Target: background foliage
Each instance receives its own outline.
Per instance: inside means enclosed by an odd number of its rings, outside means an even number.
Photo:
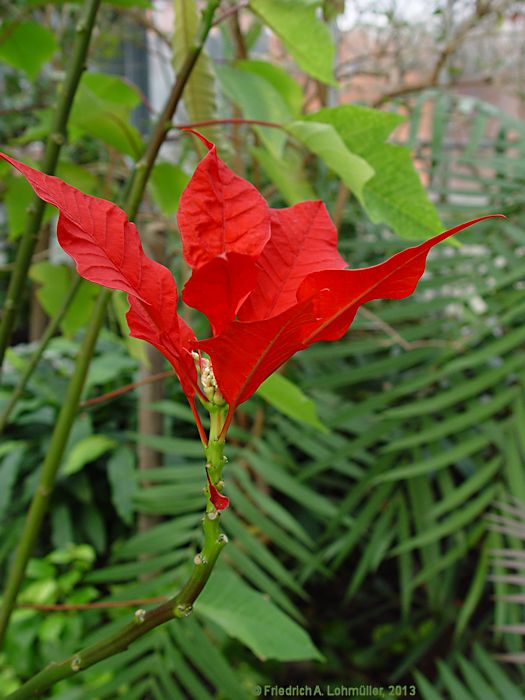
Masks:
[[[522,3],[454,3],[457,15],[443,15],[451,48],[435,75],[415,89],[385,91],[381,112],[349,102],[335,90],[333,33],[342,2],[252,0],[239,7],[223,3],[221,20],[190,82],[176,124],[232,118],[272,121],[284,129],[236,124],[204,127],[235,170],[258,185],[274,207],[318,197],[327,202],[340,230],[341,248],[353,267],[374,264],[407,244],[399,238],[421,239],[459,221],[496,210],[509,216],[508,224],[487,223],[461,237],[462,244],[433,251],[428,270],[415,295],[403,302],[373,304],[361,311],[350,335],[337,345],[318,344],[289,363],[240,412],[228,451],[227,490],[233,504],[223,521],[231,542],[192,616],[154,631],[123,653],[56,687],[52,696],[65,700],[96,698],[250,698],[256,683],[400,686],[414,685],[424,699],[525,698],[522,667],[502,662],[504,654],[522,661],[523,603],[523,505],[525,494],[523,274],[525,245],[523,198],[524,123],[490,103],[442,84],[466,38],[492,15],[507,19]],[[143,344],[126,337],[124,299],[116,293],[90,369],[82,407],[75,422],[52,502],[18,603],[50,605],[143,600],[170,593],[183,582],[196,549],[202,505],[202,449],[181,392],[173,378],[96,404],[87,401],[166,367]],[[57,174],[90,194],[113,198],[139,152],[160,88],[144,80],[144,52],[163,54],[162,70],[179,67],[197,21],[196,3],[176,0],[174,25],[159,20],[169,4],[121,0],[102,6],[89,64],[76,97]],[[72,40],[78,8],[74,3],[11,2],[0,27],[1,137],[3,149],[31,163],[39,157],[55,93]],[[87,320],[92,314],[95,289],[83,281],[8,423],[0,449],[0,568],[7,570]],[[116,627],[131,614],[129,607],[41,611],[31,607],[16,610],[0,662],[0,689],[7,693],[50,661],[98,638],[103,622]],[[182,281],[185,276],[175,218],[177,200],[198,158],[192,140],[174,131],[155,169],[138,222],[146,247]],[[49,317],[56,316],[76,275],[53,243],[53,210],[49,207],[43,241],[31,267],[31,281],[0,394],[5,406]],[[17,241],[26,228],[30,195],[24,180],[1,164],[2,290],[6,285]],[[401,32],[393,14],[389,27]]]

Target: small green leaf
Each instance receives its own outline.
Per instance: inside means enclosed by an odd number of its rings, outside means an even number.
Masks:
[[[177,211],[181,193],[189,181],[189,176],[178,166],[174,164],[166,162],[156,163],[153,169],[149,184],[151,194],[156,205],[165,216],[171,216]]]
[[[317,12],[320,3],[316,0],[250,0],[249,6],[275,33],[281,40],[300,68],[310,75],[327,84],[338,85],[333,76],[333,65],[335,54],[335,48],[329,28],[319,18]]]
[[[2,519],[11,501],[12,492],[20,469],[23,463],[26,448],[24,443],[8,442],[11,448],[3,458],[0,463],[0,520]]]
[[[93,462],[106,452],[115,448],[117,445],[116,441],[104,435],[91,435],[82,439],[73,446],[68,454],[62,470],[62,475],[70,475],[79,471],[87,464]]]
[[[134,508],[133,503],[133,498],[137,490],[137,482],[135,478],[135,462],[133,452],[128,448],[123,446],[116,450],[110,458],[108,462],[108,476],[111,487],[111,497],[116,510],[122,519],[126,524],[131,525],[133,521]]]
[[[277,159],[270,151],[262,147],[253,147],[251,151],[269,178],[278,189],[287,204],[291,206],[299,202],[317,199],[316,194],[302,170],[302,163],[295,153],[289,149]]]
[[[15,240],[26,231],[28,216],[28,207],[34,200],[34,194],[31,187],[23,177],[12,176],[8,179],[8,183],[5,194],[4,200],[10,240]]]
[[[273,374],[261,384],[256,392],[281,412],[293,419],[311,426],[323,432],[328,433],[328,429],[319,419],[317,415],[315,403],[305,395],[299,387],[283,376],[279,374]]]
[[[366,184],[374,175],[374,169],[361,157],[347,147],[341,137],[331,125],[311,122],[298,121],[288,125],[287,130],[299,140],[311,151],[320,157],[332,170],[338,174],[346,185],[360,201],[363,201],[363,190]]]
[[[130,112],[141,102],[138,92],[122,79],[116,76],[96,73],[85,73],[78,88],[70,117],[69,124],[77,132],[90,134],[123,154],[138,157],[142,148],[140,135],[136,128],[130,123]]]
[[[62,179],[70,185],[79,189],[85,193],[95,195],[98,185],[98,178],[86,168],[70,161],[61,160],[57,165],[56,175]]]
[[[51,316],[55,316],[62,307],[64,299],[73,283],[73,279],[76,273],[69,267],[65,265],[55,265],[47,261],[41,261],[31,266],[29,275],[31,279],[41,285],[37,291],[37,296],[44,310]],[[75,332],[86,324],[90,318],[98,293],[98,286],[83,280],[60,324],[60,328],[65,335],[72,336]]]
[[[229,635],[239,640],[247,646],[261,659],[275,659],[283,661],[322,660],[322,656],[303,629],[269,600],[243,582],[241,578],[231,571],[219,568],[211,575],[212,583],[206,587],[195,604],[195,610],[217,624]]]
[[[129,330],[126,319],[126,314],[129,308],[126,293],[115,290],[112,295],[112,304],[121,332],[125,339],[129,355],[143,366],[149,368],[150,365],[146,348],[147,346],[145,341],[129,336]]]
[[[53,32],[42,24],[32,21],[15,23],[7,23],[2,25],[0,33],[0,60],[17,69],[23,70],[33,81],[38,74],[43,64],[50,59],[58,46]]]

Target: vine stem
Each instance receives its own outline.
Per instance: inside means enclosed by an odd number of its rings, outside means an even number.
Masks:
[[[14,605],[25,574],[26,567],[48,506],[56,477],[78,408],[81,395],[109,300],[112,292],[104,288],[98,296],[95,308],[78,355],[72,377],[53,432],[48,450],[18,545],[13,563],[9,573],[0,611],[0,647],[3,641]],[[124,208],[131,220],[136,216],[155,160],[168,131],[175,111],[211,28],[214,14],[219,4],[218,0],[210,0],[201,15],[201,24],[193,44],[177,77],[167,101],[154,129],[143,156],[135,167],[125,199]]]
[[[86,0],[82,14],[76,26],[76,34],[68,69],[62,89],[58,96],[50,133],[47,139],[41,169],[44,173],[52,175],[55,171],[61,149],[66,140],[67,124],[75,96],[85,65],[95,21],[101,0]],[[27,276],[43,219],[45,203],[36,196],[29,208],[30,214],[26,230],[20,242],[17,252],[14,269],[10,279],[0,323],[0,373],[18,313]]]
[[[6,700],[25,700],[36,697],[50,688],[58,682],[92,666],[97,663],[127,649],[130,644],[155,628],[171,620],[186,617],[192,612],[194,603],[208,581],[219,556],[229,539],[220,531],[220,514],[211,503],[209,486],[205,486],[206,511],[202,521],[203,539],[202,549],[195,557],[191,574],[180,592],[172,598],[151,610],[137,609],[134,614],[133,620],[124,626],[120,630],[77,652],[58,663],[52,663],[14,692],[7,696]],[[205,450],[206,468],[214,485],[219,488],[224,462],[224,440],[220,437],[226,415],[226,407],[211,406],[209,442]]]

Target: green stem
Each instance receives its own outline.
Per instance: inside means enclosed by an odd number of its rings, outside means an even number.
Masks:
[[[50,321],[39,343],[17,385],[13,391],[7,404],[0,415],[0,434],[3,433],[7,425],[11,414],[18,401],[23,393],[27,384],[39,361],[58,328],[77,292],[83,279],[78,276],[70,289],[61,307],[57,313]]]
[[[192,612],[193,604],[207,583],[222,549],[228,541],[227,537],[220,532],[220,515],[210,501],[208,488],[207,495],[206,513],[203,519],[204,542],[201,552],[196,555],[192,572],[186,583],[179,593],[168,601],[149,611],[140,609],[135,612],[133,620],[114,633],[66,658],[61,662],[51,664],[6,698],[6,700],[25,700],[38,696],[58,682],[92,666],[97,663],[127,649],[130,644],[151,630],[170,620],[187,617]],[[211,413],[211,423],[208,447],[205,449],[208,470],[220,476],[224,462],[224,440],[219,437],[226,414],[225,409],[220,409]]]
[[[23,580],[27,563],[30,556],[44,516],[47,510],[57,471],[76,415],[79,397],[83,388],[98,335],[98,330],[103,321],[109,292],[105,290],[99,297],[76,364],[75,370],[67,390],[41,471],[39,483],[33,496],[16,552],[15,558],[10,570],[0,612],[0,643],[2,643],[19,589]]]
[[[101,0],[86,0],[83,11],[76,28],[76,34],[69,66],[62,89],[58,97],[50,133],[47,139],[41,169],[45,174],[54,174],[60,151],[66,139],[67,125],[75,94],[83,72],[96,17]],[[18,248],[14,268],[7,291],[0,327],[0,371],[16,320],[30,264],[38,238],[46,203],[35,196],[34,202],[30,206],[30,215],[27,228]]]
[[[25,570],[46,511],[63,454],[77,411],[84,383],[94,351],[97,338],[103,323],[105,310],[111,297],[111,292],[103,288],[97,300],[96,308],[86,332],[64,402],[61,408],[58,419],[41,473],[39,482],[28,513],[12,567],[9,573],[0,611],[0,648],[3,641],[18,592],[23,581]],[[197,39],[174,84],[163,111],[152,133],[150,141],[144,156],[135,168],[124,206],[130,219],[134,218],[137,212],[150,174],[159,150],[167,134],[166,125],[170,123],[181,97],[186,84],[212,25],[213,15],[219,5],[218,0],[210,0],[202,14],[201,27],[197,34]]]

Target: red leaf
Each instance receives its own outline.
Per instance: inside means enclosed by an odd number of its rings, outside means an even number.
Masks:
[[[238,316],[240,320],[261,320],[278,314],[295,304],[297,291],[301,283],[308,274],[316,271],[342,269],[348,266],[337,250],[337,231],[323,203],[319,201],[307,201],[285,209],[271,210],[271,237],[257,262],[258,274],[257,285],[240,309]]]
[[[230,414],[237,405],[248,399],[265,379],[296,352],[304,348],[302,338],[307,328],[313,329],[318,323],[313,311],[314,300],[310,299],[274,317],[261,321],[248,322],[234,321],[230,322],[221,334],[198,343],[200,349],[209,354],[219,389],[229,405]]]
[[[349,326],[361,304],[372,299],[383,298],[402,298],[412,294],[423,272],[427,253],[433,245],[477,222],[492,217],[488,216],[463,224],[436,236],[421,244],[396,254],[386,261],[371,268],[355,270],[335,270],[311,273],[298,289],[298,303],[277,316],[265,320],[252,322],[232,321],[219,336],[200,342],[198,347],[209,354],[219,388],[228,403],[231,414],[237,405],[248,399],[265,379],[296,352],[319,340],[331,340],[341,337]]]
[[[426,259],[429,251],[434,245],[456,233],[480,221],[501,215],[489,215],[462,224],[433,237],[419,245],[401,251],[385,261],[373,267],[353,270],[326,271],[313,273],[306,278],[298,290],[298,300],[302,301],[314,297],[314,307],[319,320],[316,328],[307,330],[302,338],[305,345],[322,340],[337,340],[345,333],[353,320],[360,305],[370,300],[383,298],[400,299],[409,296],[415,289],[424,271]],[[320,290],[329,290],[327,294],[319,295]]]
[[[196,338],[190,327],[176,313],[172,316],[167,313],[163,320],[152,313],[152,307],[143,303],[135,297],[128,295],[130,306],[126,316],[131,336],[144,340],[155,346],[168,360],[175,370],[184,392],[191,404],[197,387],[197,373],[191,351],[196,343]],[[168,329],[171,323],[171,330]]]
[[[240,305],[253,288],[256,281],[256,264],[254,258],[234,253],[229,253],[215,258],[193,272],[191,277],[183,289],[182,298],[186,304],[204,313],[210,321],[214,335],[220,334],[227,322],[234,319]]]
[[[212,484],[208,471],[207,474],[208,482],[210,493],[210,500],[214,506],[219,512],[225,509],[229,506],[229,498],[221,494],[213,483]]]
[[[60,213],[57,232],[60,245],[75,261],[78,272],[84,278],[107,287],[124,291],[140,298],[147,303],[153,303],[157,297],[159,276],[167,277],[162,286],[168,291],[167,276],[172,274],[161,265],[151,260],[144,254],[138,233],[134,224],[129,222],[124,211],[111,202],[90,196],[68,185],[58,178],[44,174],[1,153],[1,157],[10,163],[23,174],[40,198],[58,208]],[[176,290],[174,280],[170,294],[175,294],[176,305]]]
[[[259,255],[270,236],[270,220],[268,206],[255,187],[231,171],[217,155],[215,146],[199,134],[191,130],[187,130],[199,137],[210,151],[199,164],[180,199],[179,211],[177,216],[182,238],[185,258],[192,268],[198,268],[221,254],[233,252],[254,257]]]
[[[180,378],[188,397],[193,396],[197,382],[195,366],[186,357],[187,353],[181,344],[181,336],[177,311],[178,296],[175,282],[170,271],[162,265],[152,260],[144,253],[138,232],[134,224],[129,222],[124,211],[111,202],[85,194],[56,177],[46,175],[1,153],[1,157],[10,163],[22,173],[40,198],[58,208],[60,212],[57,229],[57,234],[60,245],[75,261],[79,275],[103,286],[128,292],[131,307],[127,317],[132,335],[150,341],[169,359]]]

